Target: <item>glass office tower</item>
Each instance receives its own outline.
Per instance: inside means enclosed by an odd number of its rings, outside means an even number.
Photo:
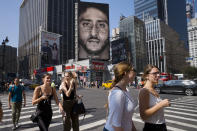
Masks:
[[[145,21],[148,19],[157,19],[157,18],[163,21],[172,28],[180,35],[180,39],[184,41],[186,46],[188,42],[187,32],[187,28],[186,9],[186,1],[184,0],[134,0],[135,15],[139,18]]]

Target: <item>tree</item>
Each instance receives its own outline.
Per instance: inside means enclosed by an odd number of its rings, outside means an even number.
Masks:
[[[186,77],[190,79],[192,79],[197,78],[197,68],[195,67],[189,66],[187,67],[183,70],[183,71]]]

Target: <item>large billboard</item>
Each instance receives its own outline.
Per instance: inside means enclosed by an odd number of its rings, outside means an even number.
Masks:
[[[90,58],[98,60],[109,60],[110,45],[109,40],[109,5],[107,4],[96,3],[84,2],[79,2],[78,7],[79,11],[78,12],[78,51],[78,59],[81,60]]]
[[[41,31],[41,51],[40,49],[41,53],[40,52],[41,56],[41,67],[47,67],[59,64],[60,58],[60,47],[59,49],[60,43],[60,35],[58,34],[53,33],[44,31]]]

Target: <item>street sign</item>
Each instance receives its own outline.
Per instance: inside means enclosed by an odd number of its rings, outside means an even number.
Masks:
[[[193,61],[193,57],[186,57],[186,62],[192,62]]]

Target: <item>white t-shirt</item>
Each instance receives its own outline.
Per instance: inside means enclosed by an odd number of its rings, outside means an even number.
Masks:
[[[108,98],[109,108],[109,112],[107,120],[105,127],[107,129],[110,131],[114,131],[114,130],[113,126],[117,127],[121,127],[125,130],[123,131],[131,131],[132,129],[132,118],[134,111],[135,108],[137,104],[131,96],[129,92],[128,91],[124,91],[117,88],[118,89],[112,89],[114,90],[110,91]]]
[[[156,113],[155,113],[147,119],[146,118],[145,122],[150,123],[157,124],[161,124],[165,123],[164,112],[164,108],[159,109]],[[149,108],[153,107],[154,106],[161,101],[163,100],[159,97],[159,98],[155,96],[151,93],[149,93]]]

